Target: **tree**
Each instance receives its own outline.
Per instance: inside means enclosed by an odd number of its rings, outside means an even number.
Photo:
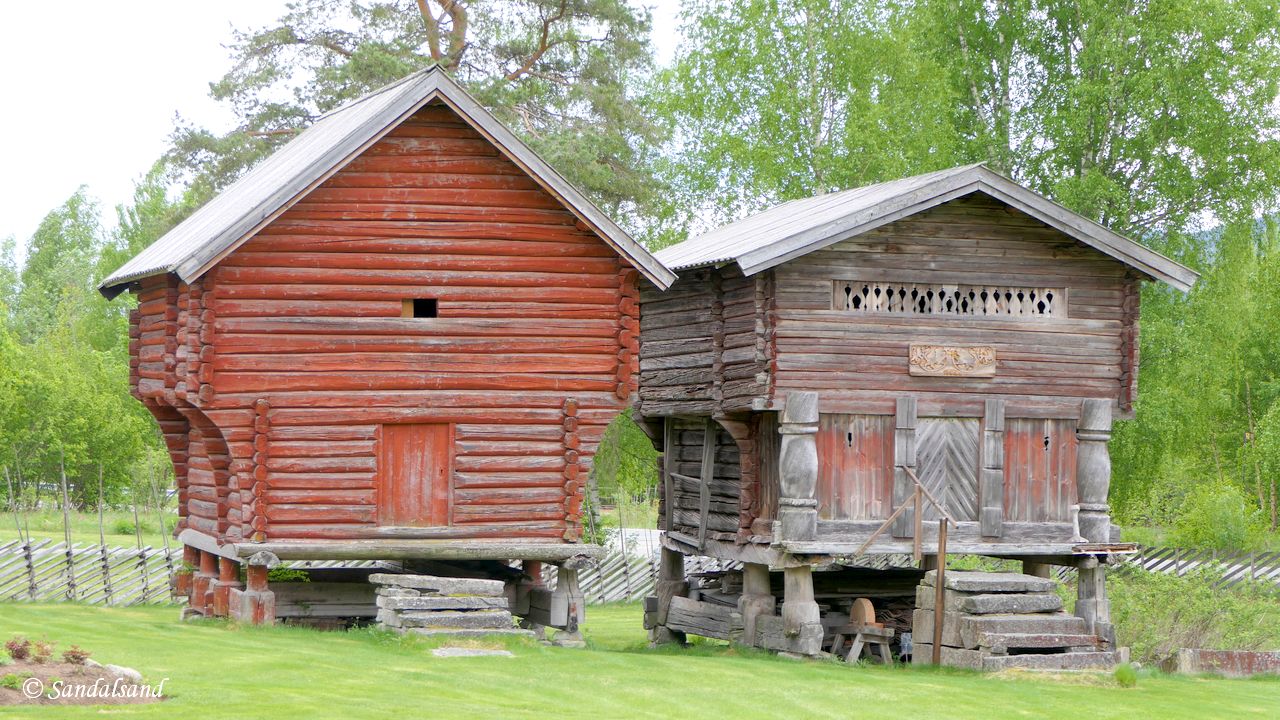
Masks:
[[[330,109],[417,70],[433,65],[441,65],[551,163],[615,214],[631,215],[650,198],[655,182],[642,161],[642,148],[655,143],[657,130],[639,110],[628,88],[650,69],[649,17],[623,0],[509,0],[487,4],[464,0],[425,0],[392,2],[300,0],[274,26],[235,35],[232,70],[211,86],[213,97],[230,105],[240,125],[226,136],[186,125],[177,128],[171,158],[186,171],[193,191],[206,198]]]
[[[1280,180],[1280,110],[1274,102],[1280,91],[1280,28],[1273,4],[1265,0],[1212,0],[1196,3],[1119,0],[928,0],[903,9],[921,51],[944,65],[956,107],[957,127],[969,152],[1072,209],[1136,237],[1187,229],[1211,216],[1229,223],[1275,208],[1275,188]]]
[[[658,76],[650,96],[656,112],[671,126],[672,145],[666,151],[665,177],[676,191],[670,240],[683,233],[681,218],[699,217],[715,224],[777,202],[955,165],[967,158],[960,153],[950,115],[953,96],[945,81],[945,66],[912,50],[910,33],[889,2],[850,0],[752,0],[740,3],[700,0],[687,6],[684,15],[686,42],[671,68]]]

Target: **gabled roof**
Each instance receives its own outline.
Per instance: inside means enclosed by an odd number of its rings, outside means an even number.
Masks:
[[[748,276],[902,218],[974,192],[982,192],[1029,215],[1155,280],[1160,280],[1185,293],[1200,276],[1196,272],[1051,201],[978,163],[805,199],[790,201],[659,251],[656,257],[673,270],[735,261]]]
[[[413,74],[325,114],[320,119],[100,283],[99,290],[110,299],[124,290],[132,280],[172,271],[188,283],[197,278],[293,204],[426,104],[439,98],[484,135],[659,288],[667,288],[676,276],[513,134],[440,69],[434,67]]]

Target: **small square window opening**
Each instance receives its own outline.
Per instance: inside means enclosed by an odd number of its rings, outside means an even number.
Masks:
[[[438,316],[438,303],[436,298],[417,298],[415,299],[407,299],[403,301],[402,310],[402,317],[407,318],[434,318]]]

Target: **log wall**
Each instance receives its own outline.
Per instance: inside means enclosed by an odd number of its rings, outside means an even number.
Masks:
[[[1007,398],[1010,415],[1071,415],[1084,397],[1111,398],[1126,408],[1132,401],[1136,370],[1136,280],[1117,262],[1022,213],[986,197],[976,195],[951,202],[809,254],[776,268],[776,391],[809,390],[820,392],[823,412],[890,414],[896,398],[906,393],[919,398],[921,413],[980,416],[983,401],[994,394]],[[833,282],[839,280],[1066,289],[1066,317],[987,317],[974,315],[855,312],[833,309]],[[919,377],[908,375],[908,348],[911,343],[994,346],[998,360],[995,378]]]
[[[742,478],[739,445],[728,432],[717,424],[715,443],[715,467],[710,489],[710,500],[706,537],[721,540],[736,540],[740,525],[741,487]],[[696,479],[701,477],[705,421],[674,418],[674,446],[665,450],[674,460],[672,470],[680,475]],[[697,537],[700,517],[700,491],[698,483],[674,478],[673,530]]]
[[[771,360],[771,335],[768,319],[772,289],[770,272],[746,279],[735,266],[690,270],[671,288],[663,293],[647,281],[642,283],[641,296],[640,387],[641,413],[651,416],[724,413],[751,410],[755,401],[768,395]]]
[[[134,391],[160,419],[175,462],[186,525],[224,539],[353,538],[378,536],[378,427],[398,423],[448,423],[454,431],[449,525],[425,531],[429,537],[502,537],[575,541],[579,538],[583,482],[604,428],[636,390],[638,305],[637,273],[553,196],[445,105],[425,107],[319,186],[188,287],[172,278],[149,278],[138,285],[139,305],[132,322],[135,352]],[[437,317],[404,317],[407,299],[435,299]]]

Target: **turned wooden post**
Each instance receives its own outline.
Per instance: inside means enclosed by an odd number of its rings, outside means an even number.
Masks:
[[[816,441],[819,417],[817,392],[790,392],[786,398],[780,420],[779,433],[781,437],[779,456],[779,470],[780,492],[778,516],[780,540],[787,541],[813,540],[817,534],[817,507],[816,492],[819,463]]]
[[[776,608],[776,600],[771,590],[769,566],[758,563],[743,563],[743,593],[739,600],[738,608],[743,620],[742,644],[753,647],[757,643],[756,620],[762,616],[772,616]]]
[[[1111,470],[1108,443],[1111,435],[1112,421],[1111,401],[1107,399],[1085,399],[1076,431],[1078,440],[1076,480],[1079,502],[1079,528],[1081,536],[1089,543],[1110,543],[1110,520],[1108,498]]]
[[[650,634],[650,639],[652,644],[683,643],[685,639],[685,633],[668,629],[666,625],[672,597],[684,595],[688,587],[685,577],[684,564],[684,555],[677,551],[664,547],[660,551],[660,561],[659,574],[655,589],[657,603],[655,625]]]
[[[218,557],[218,578],[213,584],[213,615],[219,617],[225,617],[229,615],[229,597],[231,589],[240,587],[239,574],[239,563],[234,559],[223,557]]]
[[[820,608],[815,600],[811,567],[807,565],[784,568],[784,596],[781,614],[783,622],[783,629],[790,651],[805,655],[816,655],[820,652],[824,634],[822,625]]]

